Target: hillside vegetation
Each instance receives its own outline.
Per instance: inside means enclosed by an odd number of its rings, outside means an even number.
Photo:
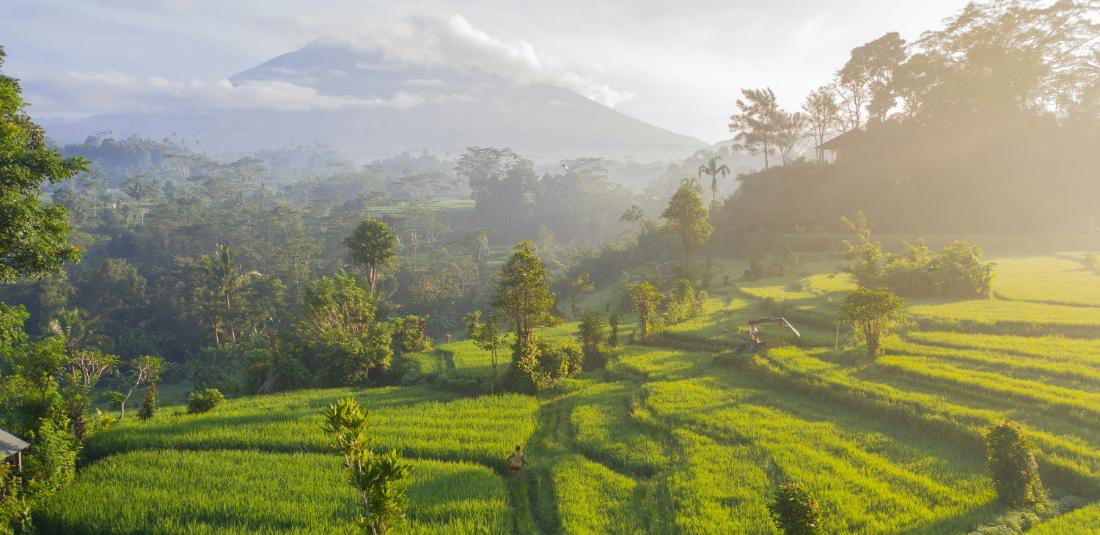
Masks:
[[[828,269],[828,261],[810,264],[814,271],[712,289],[703,317],[670,328],[647,344],[618,347],[606,370],[589,372],[541,395],[466,395],[423,386],[317,390],[239,399],[202,416],[166,408],[151,422],[130,421],[93,437],[85,446],[89,462],[75,481],[35,512],[36,525],[69,533],[192,532],[207,533],[249,531],[295,533],[350,531],[355,499],[321,433],[319,410],[334,400],[353,394],[374,411],[377,446],[415,460],[408,488],[410,533],[558,532],[772,533],[767,507],[771,489],[786,480],[802,481],[821,501],[826,533],[959,533],[992,526],[1059,534],[1100,521],[1100,462],[1100,360],[1095,355],[1100,341],[1084,329],[1100,329],[1099,308],[1076,302],[1100,277],[1054,257],[1004,259],[1005,273],[993,286],[1000,299],[914,305],[915,325],[886,341],[884,356],[870,363],[834,346],[836,335],[828,326],[840,297],[853,283]],[[1006,418],[1017,420],[1033,433],[1041,451],[1040,466],[1054,505],[1045,513],[1018,513],[999,506],[985,470],[981,431]],[[415,358],[423,380],[455,385],[486,384],[491,373],[487,353],[460,340]],[[731,350],[746,319],[776,312],[787,314],[803,332],[796,343],[762,352],[735,354]],[[523,445],[533,466],[517,480],[506,474],[505,457],[515,443]],[[1048,286],[1053,267],[1081,286]],[[569,336],[576,323],[546,329],[548,338]],[[1071,322],[1042,308],[1080,311]],[[1042,299],[1026,300],[1041,287]],[[583,304],[599,307],[599,296]]]

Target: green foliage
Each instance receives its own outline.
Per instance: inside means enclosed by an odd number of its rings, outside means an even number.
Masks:
[[[886,335],[891,327],[903,319],[904,301],[888,290],[860,288],[849,293],[837,310],[837,323],[852,325],[862,337],[866,345],[867,356],[872,359],[876,358],[880,352],[882,337]]]
[[[511,325],[516,339],[516,349],[513,354],[513,364],[519,361],[522,355],[531,344],[535,328],[549,324],[552,320],[551,312],[556,302],[556,296],[551,292],[546,271],[536,253],[533,242],[524,241],[517,244],[514,251],[497,275],[498,289],[492,303],[503,319]]]
[[[24,471],[25,491],[28,498],[32,500],[40,499],[51,494],[71,482],[76,472],[76,461],[81,445],[69,428],[69,421],[63,417],[43,419],[36,431],[28,437],[34,446],[34,451],[24,459]]]
[[[773,499],[769,506],[775,524],[787,535],[812,535],[820,532],[820,508],[816,499],[800,482],[790,482],[779,486],[774,492]]]
[[[0,532],[7,533],[22,532],[28,511],[28,506],[21,494],[22,482],[15,466],[8,462],[0,463]]]
[[[616,313],[611,315],[608,319],[608,323],[610,328],[610,333],[608,339],[608,345],[611,347],[618,347],[620,343],[620,327],[622,318],[621,315]]]
[[[982,249],[965,241],[955,241],[944,248],[940,253],[932,254],[920,240],[917,245],[906,244],[908,250],[904,255],[888,256],[881,278],[877,282],[905,296],[933,296],[957,298],[987,298],[991,296],[994,263],[981,263]]]
[[[422,351],[427,351],[431,349],[431,340],[425,335],[427,320],[419,316],[411,315],[409,316],[393,318],[391,322],[393,329],[394,346],[395,344],[397,351],[404,353]]]
[[[752,281],[763,278],[776,277],[784,276],[793,274],[799,265],[799,258],[789,252],[777,254],[770,253],[750,260],[748,269],[744,276],[745,280]]]
[[[332,448],[342,455],[345,467],[350,471],[351,480],[362,500],[363,512],[360,522],[372,533],[382,535],[404,523],[407,500],[404,489],[398,487],[397,483],[406,478],[412,467],[398,458],[395,451],[379,455],[370,450],[370,414],[353,398],[345,398],[334,403],[323,413],[325,420],[325,429],[333,438]]]
[[[398,242],[396,234],[391,227],[381,220],[376,218],[371,218],[363,221],[357,226],[352,235],[345,239],[344,244],[349,250],[352,261],[366,268],[370,293],[375,293],[376,285],[381,269],[395,261]]]
[[[603,344],[608,334],[609,323],[598,311],[590,310],[585,312],[583,318],[578,327],[577,338],[581,345],[585,360],[591,367],[596,360],[601,358],[601,353]]]
[[[339,272],[331,277],[323,277],[304,288],[302,314],[295,320],[298,333],[304,344],[302,361],[312,362],[312,369],[322,384],[335,385],[365,383],[372,369],[389,369],[392,362],[392,329],[387,323],[377,321],[375,299],[369,292],[361,287],[354,276]]]
[[[507,345],[506,335],[502,332],[495,316],[490,315],[484,323],[481,320],[481,311],[470,312],[464,319],[467,327],[467,336],[474,341],[478,348],[490,354],[492,366],[492,376],[490,380],[490,393],[495,392],[495,385],[497,378],[498,351]]]
[[[87,162],[82,158],[65,158],[48,146],[45,132],[25,112],[26,104],[20,96],[21,89],[18,80],[0,73],[0,170],[0,230],[0,282],[13,282],[22,278],[36,278],[59,271],[65,262],[79,260],[80,251],[69,243],[68,213],[63,205],[40,202],[42,183],[57,184],[87,169]],[[4,64],[5,52],[0,48],[0,68]]]
[[[552,388],[560,384],[564,379],[579,374],[584,367],[584,354],[580,347],[570,340],[560,340],[554,343],[535,337],[530,345],[526,347],[510,372],[509,382],[519,391],[536,392]]]
[[[699,316],[703,311],[702,303],[706,298],[706,291],[697,292],[688,279],[679,279],[665,302],[664,318],[669,325],[675,325]]]
[[[164,367],[164,360],[158,357],[149,355],[143,355],[127,362],[129,372],[126,378],[126,393],[119,403],[120,413],[120,420],[124,419],[126,404],[136,389],[148,385],[154,385],[159,380]],[[155,391],[153,403],[155,404]]]
[[[666,230],[679,238],[681,247],[682,273],[686,277],[690,271],[691,253],[693,249],[706,243],[710,236],[713,228],[708,219],[708,213],[700,194],[696,187],[688,180],[684,180],[670,199],[668,205],[660,216],[666,220]]]
[[[853,221],[844,215],[841,219],[856,236],[857,241],[851,242],[847,240],[843,242],[846,249],[844,255],[849,264],[846,271],[853,276],[859,285],[866,288],[876,287],[883,272],[884,255],[881,242],[871,240],[871,224],[864,215],[863,211],[859,209]]]
[[[224,396],[217,388],[209,388],[190,392],[187,397],[187,411],[191,414],[196,414],[208,412],[221,405],[224,401]]]
[[[1035,445],[1024,430],[1016,422],[1007,421],[986,430],[985,439],[989,471],[1001,502],[1013,507],[1030,506],[1043,502],[1046,498],[1040,478],[1038,464],[1035,454]]]
[[[159,405],[158,396],[158,388],[155,383],[149,385],[144,396],[143,395],[141,406],[138,413],[138,418],[142,420],[149,420],[153,418]]]
[[[641,337],[644,338],[648,337],[653,326],[654,317],[657,307],[664,297],[650,282],[641,282],[629,285],[629,294],[630,300],[638,317]]]

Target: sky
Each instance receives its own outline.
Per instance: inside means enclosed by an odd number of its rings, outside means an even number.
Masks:
[[[0,41],[9,55],[3,71],[22,79],[34,118],[71,117],[115,111],[147,98],[169,95],[176,99],[208,100],[222,107],[297,102],[299,106],[332,105],[332,99],[301,87],[252,88],[248,94],[235,89],[226,78],[320,38],[358,44],[406,61],[468,64],[523,81],[555,82],[652,124],[713,143],[730,137],[727,124],[740,88],[769,86],[776,91],[781,106],[794,110],[809,91],[829,81],[853,48],[892,30],[911,41],[963,8],[965,0],[779,0],[775,1],[703,0],[672,2],[665,0],[444,1],[440,0],[316,0],[309,2],[278,0],[5,0],[0,3]]]

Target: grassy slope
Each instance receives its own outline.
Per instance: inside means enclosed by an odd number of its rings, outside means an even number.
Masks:
[[[997,506],[984,474],[980,428],[1009,416],[1031,428],[1041,448],[1044,474],[1055,498],[1076,492],[1087,500],[1100,499],[1100,410],[1100,307],[1092,309],[1091,279],[1061,258],[1007,260],[995,284],[998,300],[915,303],[917,326],[887,341],[887,355],[873,364],[862,361],[855,352],[833,350],[835,306],[852,285],[848,276],[832,274],[833,261],[804,265],[798,275],[710,289],[704,316],[672,327],[652,345],[619,348],[605,371],[589,373],[538,399],[518,395],[469,398],[421,386],[367,390],[325,390],[237,400],[207,416],[179,416],[167,411],[151,424],[131,422],[91,440],[88,453],[98,460],[85,469],[76,483],[35,514],[73,532],[99,530],[110,511],[127,508],[116,490],[137,483],[132,505],[113,532],[154,530],[158,512],[162,527],[204,530],[225,524],[256,495],[271,496],[270,505],[255,516],[241,516],[239,529],[290,532],[343,531],[354,504],[320,433],[316,410],[340,396],[356,395],[377,412],[377,444],[418,459],[410,489],[412,530],[460,533],[478,531],[597,533],[607,532],[774,533],[765,505],[775,484],[790,479],[802,480],[822,501],[825,526],[832,532],[891,533],[954,533],[991,525],[1018,531],[1027,525]],[[792,319],[803,333],[796,346],[734,358],[730,367],[716,367],[713,354],[737,342],[746,319],[779,312]],[[484,386],[491,376],[491,358],[465,340],[416,357],[423,374],[450,374]],[[1095,525],[1097,506],[1089,505],[1043,524],[1036,532],[1053,533]],[[515,442],[525,443],[532,465],[520,479],[503,476],[503,456]],[[291,514],[296,494],[325,486],[323,504],[301,501],[301,514]],[[582,308],[600,307],[614,292],[608,288],[581,301]],[[572,337],[576,323],[566,323],[544,332],[546,338]],[[230,488],[228,504],[204,503],[211,489]],[[163,473],[180,473],[186,493]],[[190,503],[191,514],[163,501]],[[1066,277],[1056,284],[1048,281],[1051,270]],[[736,270],[740,264],[717,261],[721,267]]]

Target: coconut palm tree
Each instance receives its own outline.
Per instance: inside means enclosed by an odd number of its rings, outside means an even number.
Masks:
[[[718,179],[727,176],[730,172],[729,168],[726,164],[718,165],[721,160],[721,156],[716,155],[709,159],[706,165],[701,165],[698,170],[699,176],[706,175],[711,176],[712,201],[711,205],[712,209],[717,206],[718,184]]]

